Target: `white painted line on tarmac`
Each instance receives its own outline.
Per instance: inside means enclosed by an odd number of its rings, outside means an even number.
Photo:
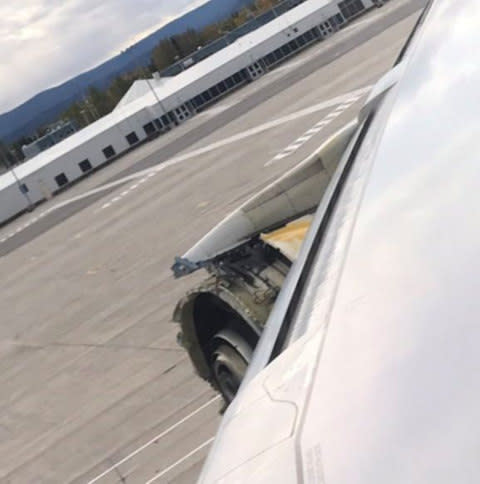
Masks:
[[[229,103],[231,104],[227,104],[215,106],[207,109],[201,113],[200,112],[199,116],[208,117],[212,117],[222,113],[227,110],[234,106],[234,105],[238,103]]]
[[[159,479],[176,467],[201,450],[209,445],[214,441],[214,437],[212,437],[187,454],[165,469],[146,482],[146,484],[151,484]]]
[[[213,403],[221,398],[220,395],[217,395],[183,418],[171,426],[131,453],[115,464],[110,467],[93,479],[86,484],[93,484],[97,482],[108,474],[113,471],[121,465],[140,453],[148,447],[167,435],[187,421],[191,418],[199,413]]]
[[[319,55],[316,51],[313,55],[306,56],[303,58],[293,62],[289,62],[285,64],[278,67],[276,67],[267,74],[271,74],[270,75],[280,74],[285,71],[291,70],[299,66],[304,64],[309,60]]]
[[[330,112],[327,116],[317,123],[300,137],[298,138],[281,152],[275,156],[272,160],[268,161],[264,166],[267,167],[290,156],[297,151],[324,128],[340,115],[362,96],[360,94],[349,98],[349,100],[341,103],[334,111]]]
[[[125,190],[119,195],[112,198],[109,203],[104,205],[99,209],[101,210],[105,209],[109,207],[114,203],[118,202],[131,193],[134,189],[138,188],[139,185],[144,183],[157,174],[157,172],[152,172],[145,177],[143,178],[126,190]]]

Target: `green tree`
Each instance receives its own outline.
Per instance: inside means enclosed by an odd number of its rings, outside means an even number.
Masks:
[[[0,139],[0,172],[4,172],[6,170],[10,167],[12,163],[11,156],[7,147]]]
[[[180,35],[176,37],[176,41],[180,48],[180,52],[182,56],[186,56],[196,51],[198,47],[202,45],[202,40],[200,36],[196,30],[192,29],[188,29],[187,31]]]
[[[23,136],[22,137],[14,141],[9,147],[7,158],[10,160],[11,164],[15,164],[15,163],[24,161],[25,157],[23,153],[22,147],[33,142],[32,138]]]
[[[88,119],[84,114],[84,105],[80,102],[74,102],[61,114],[60,119],[67,121],[73,121],[79,129],[89,124]]]
[[[223,24],[213,24],[208,26],[201,31],[200,36],[201,40],[204,45],[209,43],[219,38],[224,35],[221,31],[228,31],[232,29],[228,29],[222,30],[224,29]]]
[[[151,57],[152,63],[156,68],[156,69],[160,71],[168,67],[174,63],[177,55],[178,55],[176,50],[170,39],[164,39],[153,49]]]
[[[90,86],[87,91],[87,96],[85,100],[85,106],[90,113],[97,119],[111,112],[114,107],[114,104],[105,91],[103,91],[93,86]]]
[[[279,0],[255,0],[255,2],[252,8],[254,9],[256,14],[258,15],[266,12],[270,10],[274,7],[279,3],[280,3]]]
[[[130,88],[134,80],[129,80],[122,76],[118,76],[111,83],[107,90],[107,94],[109,97],[113,106],[116,106],[118,103]]]

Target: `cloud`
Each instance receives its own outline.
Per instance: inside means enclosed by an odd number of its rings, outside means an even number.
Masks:
[[[3,58],[0,64],[0,77],[2,81],[2,95],[0,99],[0,113],[11,109],[43,90],[63,82],[101,63],[183,13],[202,4],[208,0],[177,0],[173,2],[169,0],[105,0],[101,2],[94,0],[23,0],[19,6],[17,2],[0,2],[0,44]]]

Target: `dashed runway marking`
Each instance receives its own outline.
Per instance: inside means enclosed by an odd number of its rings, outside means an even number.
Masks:
[[[101,208],[97,212],[108,208],[117,203],[135,190],[142,184],[146,182],[153,177],[158,174],[158,170],[154,172],[151,172],[144,177],[118,195],[117,195],[107,202],[103,204]]]
[[[333,111],[328,114],[327,116],[317,123],[300,137],[264,165],[265,167],[270,166],[276,162],[284,159],[292,155],[312,138],[319,133],[336,118],[338,117],[353,104],[360,99],[361,95],[356,95],[346,100]]]
[[[52,209],[48,209],[37,216],[33,218],[24,224],[18,227],[7,235],[0,239],[0,244],[7,242],[7,241],[28,228],[53,211]]]

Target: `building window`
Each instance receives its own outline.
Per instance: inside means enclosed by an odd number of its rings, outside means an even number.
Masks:
[[[107,159],[114,157],[116,154],[116,153],[112,145],[110,145],[108,146],[102,150],[104,155],[106,158]]]
[[[139,142],[139,139],[136,133],[134,132],[130,132],[126,137],[126,139],[130,146],[131,146]]]
[[[55,180],[58,186],[58,187],[62,187],[66,185],[69,181],[67,177],[63,172],[55,177]]]
[[[240,72],[238,72],[233,75],[233,79],[235,83],[241,83],[244,79],[244,78]]]
[[[200,107],[204,104],[203,100],[200,95],[197,95],[193,100],[193,101],[195,108],[199,108]]]
[[[275,59],[273,55],[272,54],[268,54],[267,56],[263,58],[263,59],[267,66],[268,66],[272,65],[275,61]]]
[[[306,41],[303,35],[302,35],[298,37],[297,36],[296,42],[297,40],[297,44],[301,47],[303,47],[305,45]]]
[[[92,169],[92,166],[89,160],[87,158],[79,163],[79,167],[84,174]]]
[[[153,135],[156,131],[154,124],[151,122],[150,122],[143,126],[143,128],[147,136]]]
[[[189,116],[190,118],[190,113],[186,106],[184,105],[182,105],[180,106],[174,110],[177,118],[178,122],[182,122],[186,120]]]
[[[328,20],[333,27],[337,30],[341,25],[343,22],[343,18],[341,14],[337,14],[329,18],[329,20]]]
[[[285,56],[285,57],[289,55],[291,51],[290,50],[288,44],[286,44],[281,47],[281,48],[283,56]]]
[[[28,186],[26,184],[22,183],[19,188],[21,193],[23,194],[27,194],[29,191]]]
[[[357,15],[365,9],[365,8],[361,0],[344,0],[339,2],[338,6],[344,18],[347,19]]]
[[[296,51],[298,49],[298,45],[296,41],[297,40],[293,40],[291,41],[290,41],[288,45],[289,45],[289,46],[292,51]]]
[[[169,111],[166,116],[167,116],[170,122],[171,123],[175,123],[175,117],[172,111]]]
[[[314,40],[315,36],[312,30],[305,32],[304,36],[307,42],[312,42]]]
[[[283,58],[283,54],[281,50],[282,49],[277,49],[272,53],[276,56],[277,60],[279,60]]]

